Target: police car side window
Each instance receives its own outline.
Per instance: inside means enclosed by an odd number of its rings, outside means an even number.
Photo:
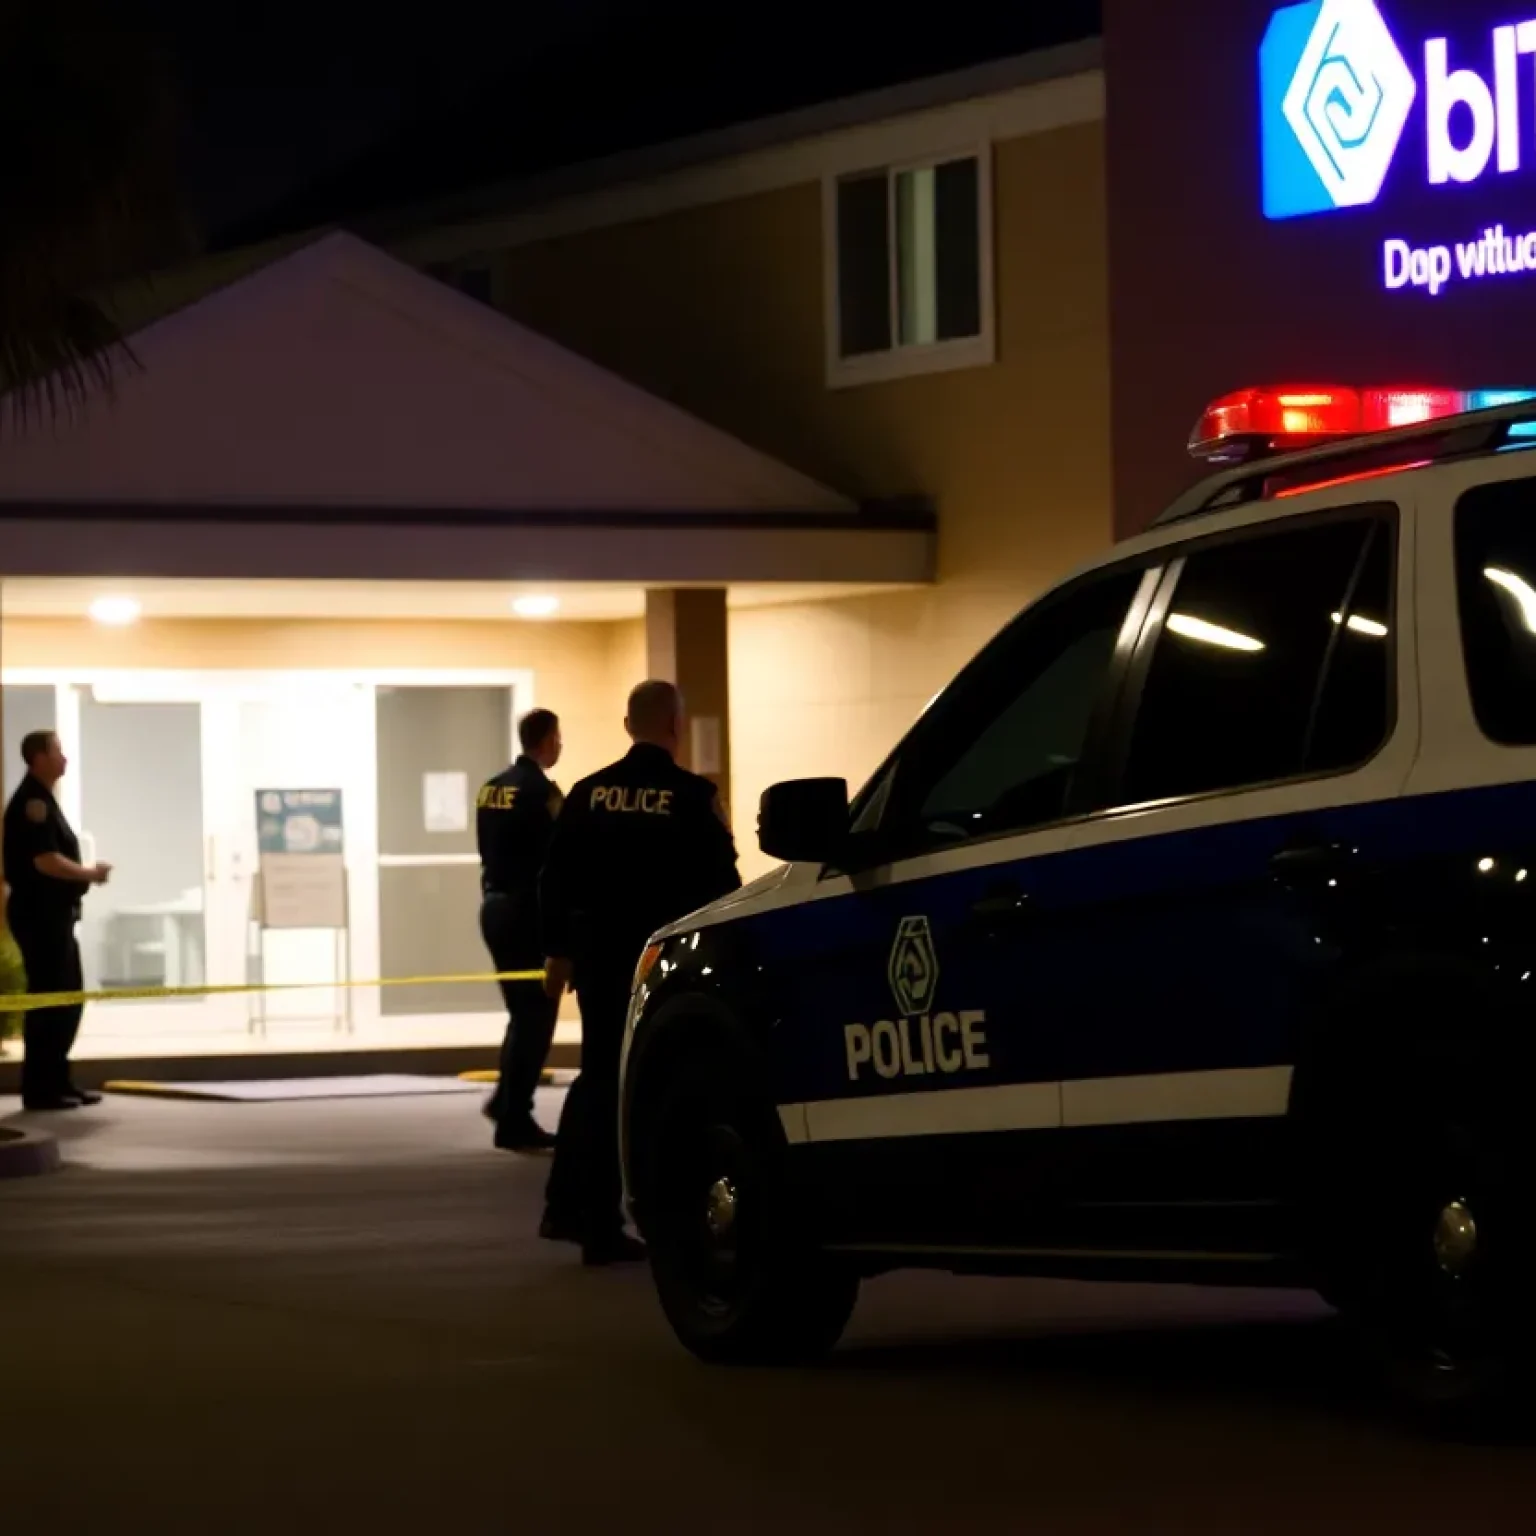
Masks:
[[[1385,739],[1391,723],[1392,528],[1384,519],[1328,520],[1196,549],[1188,555],[1155,646],[1136,710],[1120,803],[1131,804],[1231,789],[1351,767],[1369,758]]]
[[[1490,740],[1507,745],[1536,744],[1536,480],[1525,479],[1476,488],[1462,497],[1455,512],[1455,547],[1462,642],[1470,696],[1479,727]]]
[[[879,828],[894,785],[896,765],[893,761],[885,766],[877,778],[858,795],[851,809],[850,831],[856,834],[876,832]]]
[[[1044,825],[1068,814],[1096,710],[1113,673],[1117,645],[1142,578],[1139,570],[1124,570],[1088,582],[1026,614],[1000,636],[934,704],[896,756],[896,792],[886,818],[900,821],[906,843],[930,846]]]

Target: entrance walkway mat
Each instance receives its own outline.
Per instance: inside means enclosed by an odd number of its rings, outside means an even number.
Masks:
[[[499,1069],[478,1069],[459,1073],[460,1081],[480,1085],[497,1085],[501,1079]],[[556,1084],[559,1079],[555,1069],[544,1068],[540,1075],[540,1085],[549,1086]]]
[[[479,1093],[478,1087],[454,1077],[396,1074],[376,1074],[350,1077],[345,1076],[272,1080],[185,1082],[114,1080],[103,1085],[107,1092],[172,1099],[223,1102],[274,1102],[347,1098]]]
[[[544,1068],[541,1072],[539,1082],[542,1087],[569,1087],[578,1074],[575,1070],[559,1068]],[[482,1087],[499,1084],[500,1074],[496,1068],[461,1072],[458,1076],[462,1082]]]

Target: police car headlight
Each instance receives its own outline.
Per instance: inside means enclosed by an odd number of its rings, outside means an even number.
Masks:
[[[663,946],[653,942],[645,948],[637,965],[632,984],[632,993],[636,992],[647,982],[661,955]]]

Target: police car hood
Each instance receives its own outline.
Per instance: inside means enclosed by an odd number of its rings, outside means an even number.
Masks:
[[[652,938],[663,939],[688,931],[697,926],[701,914],[721,914],[774,890],[785,882],[792,866],[785,863],[750,883],[657,931]]]

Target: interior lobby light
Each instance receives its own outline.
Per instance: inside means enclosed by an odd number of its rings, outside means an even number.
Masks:
[[[551,594],[530,594],[515,598],[512,603],[513,612],[522,618],[545,618],[553,616],[559,609],[559,599]]]
[[[1168,616],[1166,627],[1183,638],[1228,649],[1244,652],[1262,651],[1265,647],[1263,642],[1240,633],[1192,616],[1176,613]]]
[[[141,605],[134,598],[126,596],[104,596],[93,601],[89,609],[89,616],[95,623],[112,626],[122,626],[134,623],[141,615]]]

